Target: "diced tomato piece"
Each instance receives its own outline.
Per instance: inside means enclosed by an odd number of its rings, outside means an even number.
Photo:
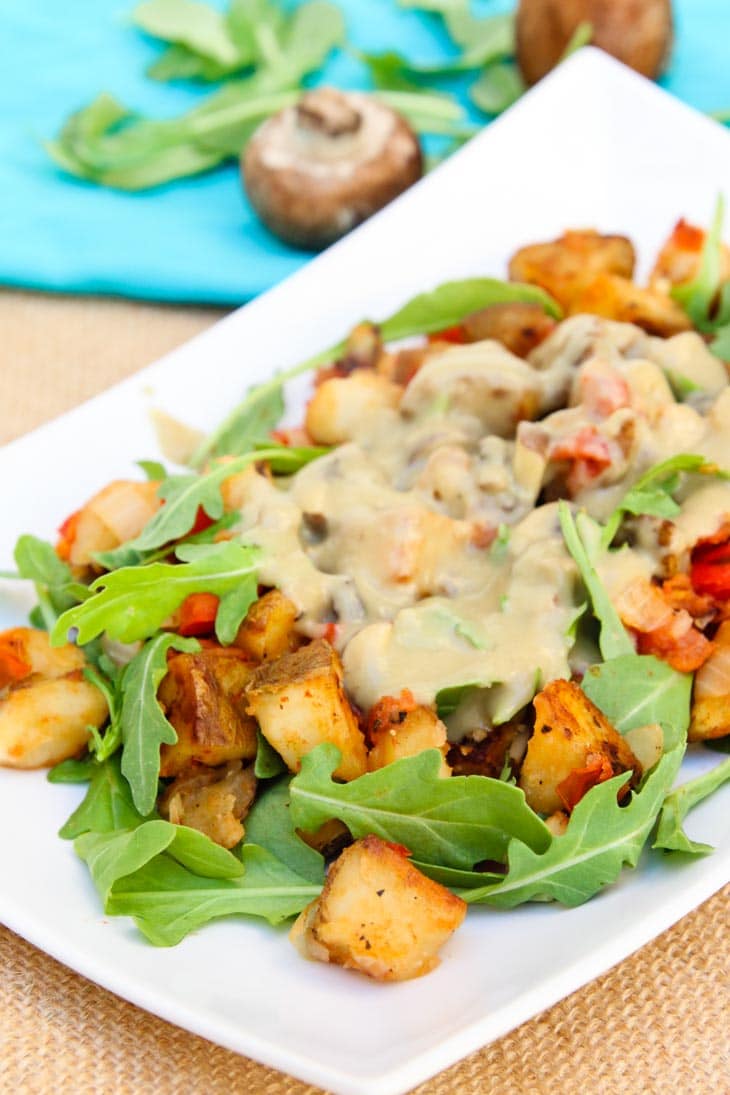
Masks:
[[[210,517],[205,511],[202,506],[199,505],[194,523],[190,531],[189,535],[198,533],[205,530],[215,523],[213,518]]]
[[[567,486],[573,496],[585,487],[613,462],[609,442],[591,425],[582,428],[573,435],[553,441],[548,450],[548,459],[552,461],[569,461],[574,464],[567,477]]]
[[[366,721],[366,733],[371,738],[378,732],[385,728],[399,725],[406,714],[416,709],[418,705],[411,691],[405,688],[398,696],[384,696],[373,705],[368,713]]]
[[[692,586],[697,594],[710,596],[718,600],[730,599],[730,541],[726,540],[724,542],[716,543],[705,541],[698,544],[692,552],[690,574]]]
[[[428,342],[447,342],[455,344],[464,344],[466,340],[465,332],[462,325],[458,324],[442,330],[429,334],[428,337]]]
[[[591,788],[611,778],[614,773],[610,761],[605,757],[597,757],[582,768],[573,770],[569,775],[556,786],[556,791],[568,812],[572,811],[578,803]]]
[[[701,251],[704,245],[706,235],[704,230],[690,224],[682,218],[677,223],[674,228],[671,238],[671,243],[683,251]]]
[[[684,610],[695,618],[701,618],[713,614],[714,608],[712,597],[701,595],[694,590],[689,574],[679,573],[664,581],[661,588],[663,597],[668,605],[675,610]]]
[[[70,555],[71,549],[76,536],[76,532],[81,513],[81,510],[77,510],[64,520],[58,530],[59,534],[59,538],[55,549],[57,554],[62,561],[67,561]]]
[[[209,593],[190,594],[183,602],[179,609],[180,621],[177,629],[180,635],[187,637],[205,635],[209,634],[214,628],[216,616],[219,604],[219,599],[216,595]]]
[[[333,645],[336,640],[339,632],[339,625],[334,622],[329,622],[324,627],[322,637],[326,641]]]
[[[580,382],[580,390],[581,402],[587,411],[595,416],[605,418],[619,409],[630,406],[630,391],[626,381],[619,373],[600,373],[587,371],[582,376]]]

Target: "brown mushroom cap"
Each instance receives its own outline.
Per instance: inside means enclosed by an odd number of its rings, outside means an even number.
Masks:
[[[264,223],[279,237],[295,246],[317,249],[332,243],[410,186],[422,175],[422,155],[416,136],[402,117],[374,98],[355,92],[344,93],[328,87],[307,92],[298,102],[268,119],[253,133],[242,158],[243,181],[249,200]]]
[[[518,64],[527,84],[534,84],[559,62],[576,28],[583,22],[592,26],[592,44],[600,47],[643,75],[653,79],[659,75],[669,55],[672,41],[672,0],[520,0],[516,24]]]

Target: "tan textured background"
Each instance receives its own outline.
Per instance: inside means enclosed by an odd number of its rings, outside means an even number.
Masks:
[[[516,1031],[418,1088],[418,1095],[726,1095],[730,1092],[730,923],[728,887],[665,934],[612,971]],[[204,1041],[149,1015],[77,976],[5,929],[0,929],[0,1093],[79,1095],[318,1095],[318,1090]],[[173,308],[117,301],[45,297],[28,293],[0,292],[0,442],[7,441],[108,386],[208,326],[220,314],[211,310]]]

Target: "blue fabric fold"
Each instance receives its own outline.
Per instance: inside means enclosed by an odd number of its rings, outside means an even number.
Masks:
[[[158,117],[173,116],[199,101],[208,91],[199,85],[161,85],[145,77],[144,71],[162,47],[130,25],[129,15],[135,0],[74,0],[66,5],[53,0],[4,0],[0,17],[0,283],[66,292],[106,293],[161,300],[239,304],[256,295],[306,263],[310,256],[281,244],[256,220],[240,188],[236,165],[227,165],[206,175],[135,194],[108,190],[65,176],[46,156],[41,141],[55,135],[67,114],[106,90],[142,113]],[[703,111],[730,107],[730,68],[727,51],[730,34],[730,4],[725,0],[677,0],[677,39],[671,67],[662,83],[670,91]],[[448,55],[451,49],[437,17],[400,8],[394,0],[342,0],[351,40],[364,50],[382,51],[395,48],[414,59],[435,60]],[[327,65],[320,80],[348,87],[366,86],[364,69],[354,58],[339,53]],[[508,0],[486,0],[481,11],[508,10]]]

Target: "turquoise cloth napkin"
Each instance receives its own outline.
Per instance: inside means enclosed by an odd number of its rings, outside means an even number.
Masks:
[[[300,267],[310,256],[282,245],[255,219],[242,194],[235,165],[143,193],[131,194],[106,190],[63,175],[45,155],[40,141],[55,134],[67,114],[105,89],[144,114],[162,117],[182,112],[207,93],[195,86],[157,84],[144,76],[145,67],[160,53],[160,46],[128,24],[134,0],[3,0],[0,20],[0,282],[49,290],[117,294],[151,299],[237,304],[253,297]],[[692,105],[707,110],[730,107],[730,3],[726,0],[677,0],[677,43],[671,68],[662,84]],[[449,43],[436,17],[399,8],[394,0],[342,0],[351,40],[363,49],[377,51],[395,48],[416,59],[435,60],[449,54]],[[328,63],[321,80],[344,86],[364,86],[364,70],[353,58],[338,54]],[[506,0],[489,0],[481,9],[494,12],[513,6]]]

